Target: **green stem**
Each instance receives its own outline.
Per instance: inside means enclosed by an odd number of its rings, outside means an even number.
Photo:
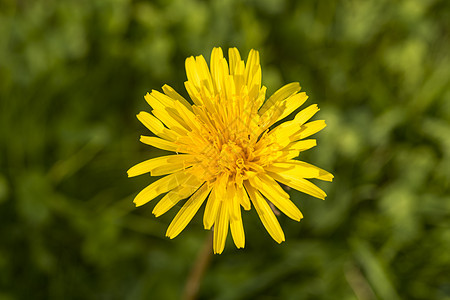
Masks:
[[[197,299],[198,293],[200,286],[201,281],[206,270],[211,260],[212,254],[212,238],[213,236],[211,231],[208,235],[199,253],[191,271],[187,280],[184,290],[183,297],[182,299],[187,300],[193,300]]]

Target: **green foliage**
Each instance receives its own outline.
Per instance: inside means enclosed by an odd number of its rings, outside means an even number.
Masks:
[[[132,203],[133,196],[152,180],[147,176],[127,180],[126,170],[134,164],[160,153],[138,142],[139,135],[146,131],[133,116],[141,110],[148,110],[142,95],[167,83],[184,95],[184,58],[202,53],[207,59],[213,46],[237,46],[244,55],[253,47],[261,52],[264,83],[271,93],[286,83],[298,81],[310,97],[309,103],[317,103],[322,109],[318,116],[327,120],[328,127],[317,135],[319,147],[305,153],[303,159],[332,172],[336,176],[333,183],[320,184],[328,194],[327,201],[320,201],[303,194],[292,192],[292,197],[306,217],[299,223],[280,215],[287,241],[279,246],[271,240],[253,211],[245,214],[246,249],[237,251],[229,238],[224,254],[213,258],[201,284],[199,298],[208,299],[450,299],[450,49],[449,36],[450,2],[443,0],[292,1],[248,0],[200,1],[196,0],[146,1],[118,0],[90,1],[22,1],[2,0],[0,8],[0,299],[178,299],[206,235],[201,222],[202,209],[184,232],[173,241],[163,236],[178,207],[156,220],[151,214],[154,202],[136,209]]]

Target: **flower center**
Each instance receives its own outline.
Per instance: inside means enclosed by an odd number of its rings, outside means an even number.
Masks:
[[[245,165],[244,164],[245,154],[242,148],[233,142],[229,142],[226,144],[222,145],[222,148],[220,152],[219,157],[217,164],[221,169],[225,169],[232,173],[236,172],[243,169]]]
[[[252,161],[255,159],[253,148],[248,138],[238,137],[231,135],[225,140],[216,140],[209,143],[204,147],[198,145],[202,150],[198,152],[199,170],[199,175],[206,181],[214,180],[221,175],[226,175],[227,179],[239,185],[242,185],[243,181],[248,178],[248,171],[260,167]]]

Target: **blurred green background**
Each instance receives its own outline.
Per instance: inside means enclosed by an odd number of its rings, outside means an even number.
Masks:
[[[246,249],[236,250],[229,236],[224,254],[213,257],[200,286],[199,299],[450,299],[450,2],[445,0],[285,1],[253,0],[198,1],[194,0],[148,1],[117,0],[15,1],[0,1],[0,299],[180,299],[191,269],[208,233],[202,227],[202,209],[183,233],[173,241],[165,237],[165,231],[178,208],[157,219],[151,213],[156,201],[139,208],[133,207],[132,198],[152,180],[148,175],[127,180],[126,169],[142,160],[164,153],[139,143],[139,135],[148,132],[134,117],[140,110],[150,110],[143,98],[144,94],[167,83],[186,96],[184,62],[187,56],[203,54],[208,60],[213,46],[238,47],[245,59],[250,48],[260,50],[264,82],[270,94],[286,83],[298,81],[321,110],[317,118],[327,120],[328,127],[317,135],[318,147],[306,152],[302,158],[335,174],[334,183],[318,183],[328,194],[326,202],[292,191],[292,197],[306,217],[299,223],[280,215],[287,240],[279,246],[270,238],[253,210],[245,214]]]

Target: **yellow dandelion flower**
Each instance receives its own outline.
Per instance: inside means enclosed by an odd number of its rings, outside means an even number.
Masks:
[[[278,244],[285,240],[283,231],[271,207],[273,205],[290,218],[299,221],[303,216],[279,183],[321,199],[326,197],[326,193],[309,181],[310,177],[332,182],[333,175],[313,165],[295,159],[301,152],[316,146],[315,139],[305,139],[327,126],[323,120],[306,122],[320,109],[314,104],[298,112],[292,120],[276,125],[302,105],[309,98],[304,92],[300,93],[300,83],[290,83],[281,88],[266,100],[266,87],[261,85],[261,69],[258,51],[251,50],[245,64],[236,48],[229,49],[229,62],[225,59],[221,48],[213,48],[209,68],[203,56],[189,57],[185,62],[187,77],[185,86],[193,105],[167,84],[162,87],[163,93],[154,90],[144,98],[152,108],[151,113],[141,111],[136,117],[156,136],[141,136],[141,142],[157,148],[175,152],[175,154],[150,159],[134,166],[128,170],[128,177],[149,173],[153,176],[163,176],[142,190],[133,201],[138,207],[166,193],[153,209],[153,214],[157,217],[163,214],[183,199],[187,199],[169,226],[166,235],[171,239],[177,236],[188,224],[205,201],[206,205],[203,220],[205,229],[214,228],[213,253],[222,253],[230,227],[236,248],[244,248],[245,238],[240,206],[249,211],[252,203],[265,228]]]

